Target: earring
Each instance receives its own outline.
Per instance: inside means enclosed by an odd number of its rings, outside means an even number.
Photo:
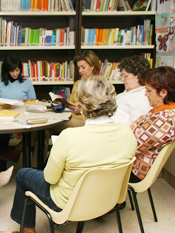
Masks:
[[[83,113],[82,109],[80,112],[81,116]]]

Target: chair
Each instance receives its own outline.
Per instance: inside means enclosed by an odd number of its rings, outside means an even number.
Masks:
[[[137,193],[145,192],[147,189],[149,197],[155,222],[159,222],[158,221],[154,204],[152,196],[150,187],[156,180],[160,172],[161,171],[172,152],[175,147],[175,142],[172,142],[164,147],[159,153],[157,157],[146,176],[143,180],[137,183],[129,183],[128,188],[128,192],[131,205],[131,206],[134,211],[133,201],[132,203],[132,198],[133,195],[133,198],[135,206],[138,219],[140,227],[141,232],[144,233],[144,230],[140,212],[137,199]],[[132,192],[132,196],[131,197],[131,194]]]
[[[103,169],[95,168],[85,172],[80,178],[75,187],[64,209],[60,212],[56,212],[51,209],[46,205],[35,195],[31,191],[26,191],[26,195],[23,212],[21,224],[20,233],[23,233],[24,222],[26,209],[28,202],[31,204],[32,202],[36,204],[47,216],[49,220],[51,233],[54,233],[54,226],[53,222],[60,225],[70,221],[78,222],[76,233],[80,233],[83,231],[84,223],[85,221],[97,218],[105,214],[115,207],[117,203],[122,203],[125,199],[130,175],[133,162],[134,162],[135,158],[127,164],[114,168],[107,168]],[[117,205],[116,210],[119,232],[122,233],[122,228],[119,211]]]

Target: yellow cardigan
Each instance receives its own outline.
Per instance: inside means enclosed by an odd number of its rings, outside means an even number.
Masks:
[[[81,80],[77,80],[74,84],[73,87],[70,98],[69,97],[69,102],[70,102],[74,103],[78,105],[79,103],[77,99],[76,94],[77,88],[80,81]],[[82,119],[82,118],[81,114],[77,114],[73,112],[72,115],[72,117],[76,117],[77,118]]]
[[[130,127],[126,125],[122,124],[114,123],[105,123],[101,124],[96,124],[79,127],[71,128],[66,129],[61,132],[51,150],[48,162],[44,170],[44,176],[46,181],[51,184],[50,188],[50,192],[52,199],[57,206],[63,209],[72,192],[72,191],[81,175],[90,168],[95,167],[116,167],[124,164],[129,162],[135,155],[136,150],[137,146],[136,140],[134,136]]]

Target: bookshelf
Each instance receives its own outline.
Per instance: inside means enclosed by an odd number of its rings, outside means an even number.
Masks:
[[[148,53],[150,54],[153,61],[153,65],[154,67],[155,55],[155,19],[156,11],[108,11],[110,10],[105,11],[89,10],[83,9],[83,3],[80,7],[82,12],[80,20],[80,27],[81,25],[80,31],[82,28],[89,29],[105,29],[115,28],[124,29],[139,25],[143,25],[146,19],[150,20],[152,25],[152,43],[148,44],[133,44],[127,45],[123,44],[103,45],[104,44],[98,45],[91,44],[87,45],[81,44],[81,50],[85,50],[89,49],[94,51],[99,57],[103,61],[106,59],[111,62],[119,62],[123,58],[128,56],[137,55]],[[118,93],[124,90],[121,80],[112,80],[112,82],[115,86]],[[83,37],[84,32],[81,32]],[[95,37],[96,38],[98,33],[97,33]]]
[[[0,11],[0,15],[1,21],[6,21],[6,26],[9,22],[13,22],[12,25],[16,24],[17,26],[21,26],[23,29],[30,28],[34,30],[42,28],[51,31],[56,31],[56,29],[64,29],[69,27],[70,31],[74,31],[74,43],[70,44],[65,44],[61,45],[55,43],[54,46],[44,44],[32,45],[19,45],[1,44],[0,51],[0,61],[3,61],[4,57],[8,55],[13,54],[19,56],[22,62],[23,63],[27,63],[30,61],[36,63],[39,61],[46,61],[49,63],[58,63],[63,64],[66,60],[68,63],[72,61],[77,51],[78,44],[76,39],[78,34],[76,24],[77,26],[79,16],[78,12],[79,8],[78,6],[79,2],[74,0],[72,0],[74,10],[54,11],[46,11],[20,10],[16,11],[14,10]],[[70,80],[62,80],[55,81],[54,79],[43,81],[41,76],[36,82],[31,79],[36,91],[38,99],[49,98],[48,92],[53,90],[53,86],[65,85],[71,88],[74,82],[74,77]],[[2,7],[2,0],[1,5]],[[7,32],[6,35],[7,38]]]
[[[75,39],[74,44],[69,45],[39,46],[27,46],[10,46],[1,45],[0,50],[0,61],[2,61],[6,55],[13,54],[19,56],[22,62],[26,64],[29,60],[32,62],[42,61],[63,63],[66,61],[70,62],[76,54],[80,53],[83,50],[89,49],[94,51],[99,57],[102,62],[107,58],[110,63],[119,62],[122,58],[136,54],[140,55],[141,54],[149,53],[155,61],[155,47],[154,43],[155,39],[155,19],[156,11],[83,11],[83,0],[72,0],[74,10],[54,11],[29,11],[13,11],[9,10],[5,11],[0,11],[0,18],[8,22],[12,21],[21,26],[22,28],[29,27],[33,29],[46,28],[49,30],[54,30],[58,28],[63,28],[70,27],[70,30],[75,32]],[[125,45],[120,44],[114,45],[81,45],[82,35],[82,27],[90,29],[97,28],[105,29],[116,28],[123,29],[139,25],[143,25],[145,19],[150,19],[153,26],[153,30],[152,43],[143,45],[139,44]],[[70,80],[62,80],[56,81],[54,80],[50,81],[45,79],[45,81],[39,80],[33,82],[37,95],[38,99],[48,98],[48,92],[53,90],[53,86],[67,86],[71,88],[74,82],[79,78],[77,70],[74,70],[74,77]],[[112,82],[116,87],[118,93],[124,89],[121,80],[112,80]]]

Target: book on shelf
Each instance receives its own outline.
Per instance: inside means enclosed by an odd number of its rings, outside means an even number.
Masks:
[[[153,30],[153,26],[150,19],[145,19],[143,25],[138,25],[128,28],[112,28],[104,29],[106,28],[100,29],[102,28],[91,29],[83,28],[82,31],[82,45],[98,45],[96,46],[105,45],[109,46],[118,45],[151,45],[152,43]]]
[[[135,1],[132,7],[132,10],[135,11],[145,11],[146,10],[147,11],[148,10],[151,3],[151,0],[138,0],[136,1]]]
[[[0,2],[1,10],[4,11],[29,11],[33,12],[48,11],[70,11],[74,10],[74,6],[73,5],[72,0],[1,0]]]
[[[22,63],[22,75],[27,78],[31,78],[29,79],[34,82],[37,81],[70,81],[74,79],[74,66],[72,61],[68,62],[69,61],[62,62],[64,63],[53,62],[43,61],[39,61],[35,62],[28,60],[28,62]]]
[[[1,32],[0,42],[2,46],[61,46],[65,45],[66,46],[70,46],[70,42],[71,40],[71,45],[74,45],[74,37],[75,33],[71,31],[70,32],[70,27],[53,29],[51,30],[47,30],[46,28],[34,29],[26,27],[24,28],[16,23],[17,22],[10,21],[8,22],[1,17],[0,20],[0,28],[1,26],[0,34]]]
[[[62,96],[63,98],[67,100],[68,98],[69,100],[71,90],[69,89],[71,88],[67,87],[61,86],[63,87],[54,86],[53,88],[53,92],[54,94]]]

